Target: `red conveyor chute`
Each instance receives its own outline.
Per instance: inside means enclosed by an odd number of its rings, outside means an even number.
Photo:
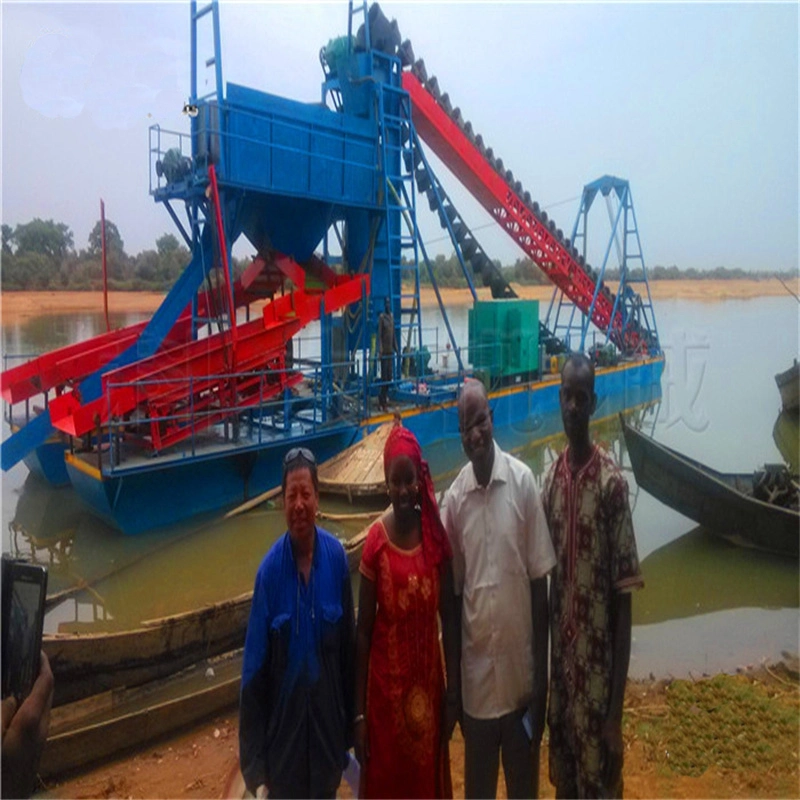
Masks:
[[[0,373],[0,393],[7,403],[15,404],[55,389],[58,394],[77,385],[85,378],[103,367],[135,343],[148,323],[147,320],[48,352]],[[162,344],[161,351],[192,341],[192,331],[189,307],[180,316]],[[262,295],[249,291],[238,281],[234,287],[236,308],[263,299]],[[209,314],[208,295],[205,291],[198,294],[198,318],[203,319]],[[264,269],[264,261],[255,264],[255,275]],[[269,287],[274,291],[278,286]]]
[[[537,219],[518,195],[488,162],[460,128],[412,72],[403,72],[403,86],[411,98],[413,124],[418,134],[438,157],[546,275],[585,314],[589,313],[596,288],[595,283],[542,221]],[[608,330],[613,310],[613,300],[598,292],[591,320],[602,330]],[[625,338],[626,347],[636,346],[640,337],[636,331],[630,331],[623,337],[623,316],[617,311],[611,331],[611,339],[621,347]]]
[[[49,403],[53,427],[73,436],[82,436],[108,422],[111,417],[122,418],[136,410],[138,425],[149,422],[152,447],[157,450],[184,439],[200,430],[279,394],[285,388],[301,380],[301,374],[285,371],[286,342],[323,312],[330,313],[362,299],[368,276],[355,276],[324,292],[312,294],[297,290],[268,303],[264,308],[262,318],[238,326],[235,354],[229,330],[174,348],[104,374],[102,378],[102,396],[84,405],[73,391],[56,398]]]

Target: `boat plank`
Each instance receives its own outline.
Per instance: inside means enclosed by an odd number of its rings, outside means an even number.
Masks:
[[[356,443],[319,466],[318,472],[320,492],[343,495],[349,498],[378,495],[385,493],[385,479],[383,465],[383,453],[386,441],[394,423],[385,423]]]
[[[57,734],[49,738],[43,752],[39,772],[42,777],[49,777],[82,767],[114,754],[137,746],[236,705],[239,696],[240,675],[208,688],[100,723]]]

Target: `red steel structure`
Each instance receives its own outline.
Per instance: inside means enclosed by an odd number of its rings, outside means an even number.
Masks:
[[[96,336],[90,339],[60,348],[38,356],[25,363],[0,373],[0,392],[7,403],[14,404],[54,390],[58,395],[77,386],[82,380],[107,364],[135,343],[146,326],[147,320]],[[164,350],[190,341],[192,328],[189,308],[187,308],[169,332],[162,346]],[[199,297],[199,308],[202,315],[206,313],[207,297],[202,293]],[[259,298],[243,293],[239,301],[239,306]]]

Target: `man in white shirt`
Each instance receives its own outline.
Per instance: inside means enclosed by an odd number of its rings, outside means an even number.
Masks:
[[[465,740],[465,798],[495,797],[501,752],[508,798],[537,797],[539,748],[544,727],[548,674],[548,608],[546,575],[556,562],[544,513],[530,468],[501,450],[493,440],[493,422],[484,385],[474,380],[466,382],[459,400],[459,423],[463,448],[469,460],[445,495],[442,507],[442,518],[452,545],[455,592],[461,619],[460,675],[448,676],[448,720],[460,718]],[[462,708],[453,710],[452,704],[461,700]]]

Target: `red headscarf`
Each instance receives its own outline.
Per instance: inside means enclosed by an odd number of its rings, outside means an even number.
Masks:
[[[440,517],[431,475],[428,464],[422,457],[420,445],[413,433],[396,422],[387,439],[384,450],[384,469],[387,474],[392,461],[399,456],[404,455],[410,458],[416,469],[419,483],[419,493],[421,512],[421,534],[424,553],[432,564],[438,565],[452,558],[452,550],[445,530]]]

